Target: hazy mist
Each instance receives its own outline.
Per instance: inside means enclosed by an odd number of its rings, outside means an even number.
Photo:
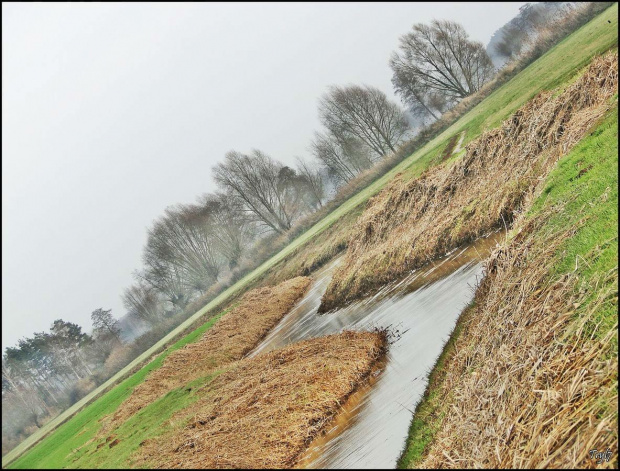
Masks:
[[[2,348],[15,344],[19,338],[48,328],[54,319],[62,318],[90,329],[90,313],[101,306],[119,317],[125,313],[119,295],[132,281],[131,271],[140,267],[147,226],[170,204],[193,201],[197,195],[215,189],[210,168],[231,149],[247,152],[255,147],[286,163],[293,164],[296,156],[309,157],[308,144],[318,126],[316,102],[329,84],[365,83],[377,87],[394,97],[388,60],[400,37],[415,23],[443,17],[461,22],[472,38],[487,43],[493,32],[516,14],[523,3],[267,4],[23,4],[2,4],[2,135],[2,274]]]

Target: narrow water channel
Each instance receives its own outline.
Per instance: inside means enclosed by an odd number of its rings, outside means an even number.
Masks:
[[[298,341],[348,330],[369,330],[375,328],[389,328],[395,335],[385,359],[367,382],[346,402],[326,433],[313,441],[299,463],[299,467],[314,468],[394,468],[405,443],[412,414],[426,387],[428,374],[442,350],[462,310],[473,298],[474,290],[482,274],[482,262],[505,233],[497,232],[479,239],[467,247],[458,249],[424,268],[413,272],[400,281],[387,285],[372,297],[322,315],[316,314],[321,298],[340,259],[336,259],[313,275],[314,282],[307,294],[250,355],[266,352]]]

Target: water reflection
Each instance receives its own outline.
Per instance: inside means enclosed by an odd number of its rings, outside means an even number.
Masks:
[[[385,360],[371,376],[370,380],[349,398],[325,435],[315,439],[299,463],[300,467],[323,468],[394,468],[405,442],[413,410],[425,390],[428,375],[450,334],[461,311],[472,300],[474,288],[482,273],[481,262],[505,233],[498,232],[480,239],[469,246],[458,250],[397,282],[389,284],[373,296],[340,309],[323,315],[316,314],[320,300],[340,259],[335,260],[314,275],[315,281],[307,294],[250,355],[266,352],[301,340],[336,333],[345,329],[368,330],[377,327],[388,327],[399,332],[399,338],[392,344]]]

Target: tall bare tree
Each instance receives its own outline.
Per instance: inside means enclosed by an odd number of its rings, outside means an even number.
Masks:
[[[306,186],[308,194],[311,200],[311,205],[315,207],[322,207],[326,194],[325,184],[323,176],[318,168],[316,168],[308,162],[299,157],[297,159],[297,172],[301,179],[302,184]]]
[[[430,25],[415,24],[410,32],[400,37],[399,52],[394,52],[390,60],[390,66],[393,72],[392,83],[403,101],[418,115],[426,113],[436,118],[442,110],[433,105],[442,96],[442,107],[450,107],[463,98],[479,90],[495,73],[493,65],[481,42],[471,40],[463,27],[456,22],[445,20],[433,20]]]
[[[213,167],[213,175],[217,184],[224,190],[240,201],[245,211],[252,220],[269,229],[279,233],[287,231],[295,220],[308,209],[298,186],[295,171],[285,166],[258,150],[254,150],[248,155],[233,151],[227,153],[224,161]]]
[[[327,134],[316,132],[310,146],[312,154],[324,165],[328,172],[329,177],[338,185],[345,183],[356,176],[360,172],[371,167],[374,162],[371,152],[360,140],[350,136],[343,139],[339,139],[328,131]]]
[[[147,243],[144,249],[143,258],[145,268],[141,275],[142,279],[162,293],[175,309],[183,308],[187,303],[194,292],[202,293],[212,284],[218,280],[223,258],[218,250],[215,222],[211,214],[202,207],[195,205],[177,205],[166,209],[164,215],[155,221],[148,233]]]
[[[128,310],[129,314],[147,322],[149,324],[154,324],[161,316],[162,311],[156,289],[141,281],[139,281],[124,290],[122,297],[124,307]]]
[[[329,132],[338,142],[344,142],[348,139],[354,138],[364,143],[375,155],[376,160],[391,152],[395,152],[397,146],[407,135],[409,126],[405,113],[396,103],[391,102],[381,90],[368,86],[349,85],[344,87],[331,86],[326,94],[319,100],[319,119]]]
[[[244,251],[254,239],[256,232],[254,225],[247,217],[240,200],[232,195],[219,192],[214,194],[207,193],[198,198],[198,205],[209,217],[213,226],[213,236],[217,243],[217,248],[227,260],[230,269],[236,267]]]

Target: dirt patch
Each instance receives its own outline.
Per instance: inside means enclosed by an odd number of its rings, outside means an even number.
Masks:
[[[120,440],[116,439],[110,443],[109,444],[109,448],[113,448],[115,446],[119,444]]]
[[[446,160],[452,155],[454,150],[457,143],[458,135],[454,135],[448,142],[442,153],[440,157],[439,162],[442,162]],[[463,132],[462,135],[464,135]]]
[[[458,142],[452,152],[453,156],[454,155],[462,151],[463,150],[462,145],[463,142],[466,134],[466,130],[465,130],[461,132]]]
[[[523,226],[510,244],[496,250],[486,265],[486,275],[476,294],[476,305],[465,313],[460,322],[463,328],[445,365],[440,386],[435,389],[441,409],[436,415],[444,418],[420,468],[454,467],[493,468],[530,468],[614,467],[613,461],[599,465],[588,456],[591,449],[617,450],[618,435],[617,418],[617,350],[611,355],[617,324],[609,331],[597,332],[601,326],[593,321],[602,303],[617,302],[617,267],[609,273],[603,273],[588,286],[582,286],[575,271],[552,279],[549,275],[549,264],[564,241],[574,235],[579,225],[563,232],[543,235],[540,230],[549,217],[563,209],[552,208]],[[578,317],[574,312],[592,292],[593,284],[598,290],[596,297]]]
[[[344,332],[340,334],[305,341],[253,358],[240,361],[199,392],[203,398],[171,419],[173,432],[145,442],[132,465],[137,467],[182,468],[276,468],[291,467],[310,442],[336,414],[340,406],[370,372],[377,361],[383,356],[386,346],[385,334],[365,332]]]
[[[103,434],[117,426],[143,407],[161,397],[168,392],[203,376],[213,369],[230,362],[240,359],[258,344],[283,316],[287,314],[308,289],[311,279],[307,277],[297,277],[273,287],[258,288],[245,294],[241,300],[240,305],[224,316],[196,342],[191,343],[167,356],[161,367],[153,371],[135,388],[130,397],[121,404],[108,423],[102,429]]]
[[[609,98],[617,93],[618,75],[618,54],[614,53],[594,60],[582,76],[556,98],[550,91],[541,93],[517,111],[497,129],[486,132],[467,146],[465,156],[453,164],[432,168],[415,180],[405,180],[399,175],[380,193],[369,201],[367,209],[358,220],[342,264],[336,271],[322,301],[320,312],[325,312],[339,305],[360,297],[439,256],[496,228],[509,225],[524,208],[524,204],[549,172],[557,160],[578,142],[593,123],[603,115],[609,106]]]

